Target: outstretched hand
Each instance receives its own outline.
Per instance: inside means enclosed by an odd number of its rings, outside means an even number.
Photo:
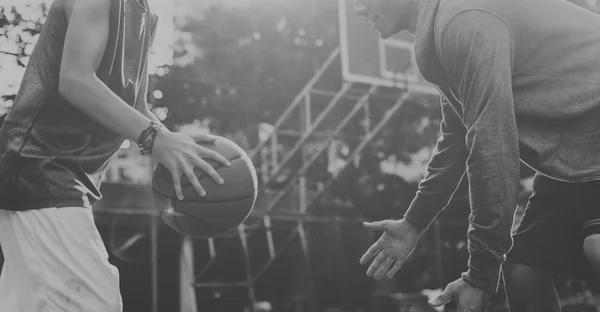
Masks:
[[[359,261],[363,265],[376,256],[367,271],[367,276],[379,279],[386,275],[390,278],[395,275],[416,247],[420,234],[420,232],[410,224],[404,220],[394,221],[396,220],[386,220],[370,223],[364,223],[365,227],[371,230],[381,230],[385,233],[370,247]]]

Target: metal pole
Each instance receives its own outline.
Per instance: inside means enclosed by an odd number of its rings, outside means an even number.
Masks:
[[[271,172],[275,171],[278,167],[279,157],[278,153],[279,147],[277,132],[276,134],[274,129],[271,135],[271,147],[270,145],[271,161],[270,170],[268,170],[265,178],[264,183],[268,183],[270,181],[271,177]]]
[[[307,272],[309,276],[307,277],[308,281],[308,291],[309,311],[314,311],[318,310],[317,302],[315,296],[315,292],[312,270],[309,245],[304,220],[300,218],[298,221],[298,226],[297,230],[299,234],[301,246],[304,258],[306,264]]]
[[[256,301],[252,275],[250,259],[249,250],[247,242],[247,238],[246,231],[244,224],[243,224],[238,227],[238,231],[242,246],[243,250],[247,281],[248,295],[250,303],[250,307],[249,308],[250,312],[255,312],[255,305]]]
[[[371,130],[371,121],[370,106],[368,102],[366,102],[364,106],[364,113],[365,113],[364,117],[365,125],[365,134],[368,134]]]
[[[158,217],[151,217],[151,236],[152,246],[151,250],[152,266],[152,312],[158,312],[158,229],[157,231],[158,223]]]
[[[307,93],[305,96],[304,107],[304,111],[302,123],[303,127],[303,132],[306,131],[310,131],[312,127],[312,122],[311,101],[311,93]]]

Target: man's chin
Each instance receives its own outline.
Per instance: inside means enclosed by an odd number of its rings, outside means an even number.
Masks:
[[[379,32],[380,36],[380,38],[384,40],[388,39],[392,37],[392,35],[386,34]]]
[[[380,38],[385,40],[390,38],[397,34],[399,32],[393,32],[385,30],[376,29],[376,30],[379,34]]]
[[[378,30],[377,32],[379,33],[380,37],[380,38],[385,40],[390,38],[394,35],[387,32],[383,32]]]
[[[379,38],[380,36],[382,40],[389,39],[403,31],[403,29],[399,27],[392,28],[386,27],[386,29],[379,29],[375,28],[375,29],[379,34]]]

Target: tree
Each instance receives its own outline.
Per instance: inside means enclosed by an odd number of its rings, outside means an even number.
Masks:
[[[0,71],[2,72],[0,86],[0,118],[4,115],[13,103],[20,84],[25,67],[28,63],[29,57],[38,38],[40,31],[48,13],[49,1],[36,1],[36,3],[18,2],[13,4],[12,6],[0,5]]]

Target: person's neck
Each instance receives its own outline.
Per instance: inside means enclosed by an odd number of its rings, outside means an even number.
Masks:
[[[147,9],[146,6],[146,4],[144,0],[136,0],[141,6]]]
[[[409,12],[408,17],[408,27],[407,31],[410,33],[414,36],[415,35],[418,19],[419,11],[423,1],[417,0],[412,0],[408,8]]]

